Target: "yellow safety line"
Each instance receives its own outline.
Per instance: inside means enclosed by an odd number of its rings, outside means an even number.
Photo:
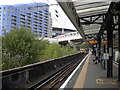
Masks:
[[[74,84],[74,88],[83,88],[84,86],[85,79],[88,65],[90,59],[90,55],[89,55],[80,73],[75,85]]]

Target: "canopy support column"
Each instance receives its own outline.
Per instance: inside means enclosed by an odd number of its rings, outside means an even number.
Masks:
[[[106,22],[107,29],[106,27],[107,31],[107,42],[108,40],[107,47],[107,52],[109,55],[109,59],[107,61],[107,77],[112,77],[113,75],[113,16],[112,14],[111,19],[110,17],[107,23]]]
[[[118,15],[118,38],[119,36],[118,41],[118,48],[120,54],[120,15]],[[119,61],[118,64],[119,62],[118,67],[118,80],[120,83],[120,59]]]

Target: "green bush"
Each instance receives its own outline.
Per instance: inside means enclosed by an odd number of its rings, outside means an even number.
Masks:
[[[77,50],[72,48],[69,46],[62,46],[58,44],[50,44],[46,46],[46,49],[41,52],[42,54],[41,55],[41,59],[40,60],[54,59],[55,58],[61,57],[67,55],[72,54],[76,52],[77,52]]]
[[[30,30],[29,30],[24,27],[19,28],[21,29],[15,28],[10,33],[6,33],[4,37],[1,39],[3,39],[2,42],[2,62],[3,66],[2,64],[3,69],[7,69],[16,67],[21,66],[22,66],[36,62],[37,62],[39,55],[40,51],[44,49],[46,44],[45,42],[41,40],[37,40],[37,38],[35,34]]]
[[[14,28],[11,32],[4,34],[6,35],[2,37],[2,65],[1,65],[3,70],[13,68],[22,66],[34,63],[45,60],[61,57],[67,55],[72,54],[76,52],[77,52],[77,50],[72,48],[69,46],[62,46],[58,44],[49,44],[48,41],[42,40],[43,39],[39,40],[38,39],[38,38],[32,31],[27,29],[28,28],[23,27],[19,28]]]

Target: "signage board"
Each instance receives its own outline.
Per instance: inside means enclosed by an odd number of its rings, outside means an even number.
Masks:
[[[97,41],[86,41],[89,43],[97,43]]]
[[[103,57],[104,55],[104,60],[110,59],[109,58],[109,54],[108,53],[104,53]]]

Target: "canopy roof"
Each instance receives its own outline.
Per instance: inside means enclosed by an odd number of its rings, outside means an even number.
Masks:
[[[85,35],[91,34],[95,34],[99,32],[101,26],[100,23],[101,25],[103,21],[103,17],[101,16],[104,16],[107,12],[110,4],[110,0],[73,0],[74,6],[78,15],[81,20],[81,23],[84,22],[83,27],[83,28]],[[98,21],[99,23],[99,24],[97,23]],[[84,23],[87,22],[89,23]],[[89,26],[86,25],[88,24]]]
[[[81,26],[83,27],[79,29],[80,28],[75,28],[79,30],[78,31],[80,30],[80,32],[83,37],[85,36],[85,37],[89,35],[93,35],[98,34],[98,33],[100,30],[102,24],[105,18],[105,16],[108,11],[111,1],[109,0],[67,0],[67,1],[65,0],[63,3],[61,0],[61,2],[58,0],[58,2],[67,15],[73,23],[76,26],[74,27]],[[79,25],[76,25],[77,24]]]
[[[76,10],[76,11],[80,18],[82,17],[86,17],[100,14],[105,14],[108,10],[110,4],[110,0],[103,0],[105,1],[101,0],[93,0],[95,1],[87,0],[78,0],[74,2],[74,6]]]

